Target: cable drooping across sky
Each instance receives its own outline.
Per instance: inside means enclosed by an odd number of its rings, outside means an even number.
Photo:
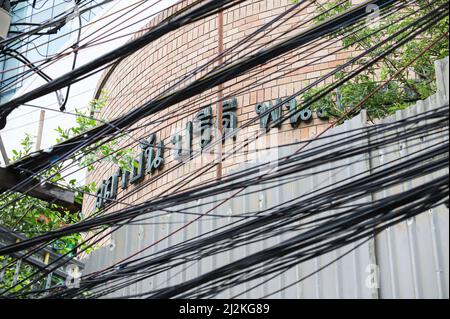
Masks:
[[[339,161],[348,156],[353,156],[376,148],[380,145],[387,146],[400,140],[410,140],[423,138],[426,130],[437,131],[444,129],[448,130],[448,110],[444,108],[437,112],[430,112],[424,117],[415,116],[408,122],[395,123],[385,128],[381,127],[368,128],[374,135],[374,143],[369,146],[350,147],[343,149],[336,144],[302,153],[291,159],[281,162],[278,170],[269,176],[265,176],[262,180],[275,180],[288,172],[293,173],[306,170],[310,167],[320,166],[328,161]],[[325,188],[325,194],[330,194],[331,198],[336,198],[336,193],[344,197],[342,203],[352,202],[359,196],[367,196],[366,192],[373,191],[373,187],[380,191],[379,187],[388,187],[423,174],[427,174],[431,171],[443,169],[448,158],[446,151],[447,144],[442,144],[406,161],[372,175],[360,178],[361,183],[353,181],[352,182],[342,181],[343,187]],[[103,223],[107,222],[111,225],[120,221],[125,221],[131,217],[130,213],[140,215],[160,209],[167,205],[172,207],[183,202],[189,202],[204,197],[209,197],[212,193],[221,194],[224,189],[231,190],[241,186],[243,175],[250,176],[260,170],[256,169],[248,170],[230,179],[236,181],[230,185],[227,180],[212,186],[199,187],[188,194],[175,196],[160,200],[160,203],[154,202],[144,204],[132,209],[128,209],[101,218]],[[326,204],[326,210],[336,209],[335,200],[330,201],[319,189],[320,196],[315,192],[305,195],[308,201],[303,198],[298,199],[288,207],[297,208],[299,203],[307,203],[306,212],[317,205],[316,200],[311,200],[310,196]],[[290,214],[276,210],[270,214],[266,212],[259,218],[255,218],[256,222],[261,222],[267,218],[284,218]],[[350,139],[338,142],[353,145],[366,134],[357,133],[354,142]],[[283,229],[279,221],[274,222],[272,231],[283,232],[288,230]],[[248,180],[244,183],[257,185],[262,179],[256,175],[254,179]],[[399,127],[405,128],[406,134],[398,135],[397,131]],[[381,136],[377,138],[376,134],[390,133],[389,138]],[[332,149],[338,150],[329,154],[325,157],[322,155]],[[428,116],[433,122],[423,125]],[[241,233],[241,229],[237,228],[232,234]],[[255,221],[243,220],[254,226]],[[206,247],[204,242],[197,247]],[[150,204],[154,208],[144,208]],[[367,205],[366,209],[372,209],[371,205]],[[348,187],[351,194],[345,192]],[[251,231],[256,231],[254,227],[250,227]],[[75,230],[76,226],[71,231],[78,231],[83,229]],[[90,227],[96,227],[94,222]],[[222,234],[223,238],[230,238]],[[179,256],[178,252],[172,256]],[[369,185],[369,190],[364,188]],[[162,204],[166,201],[171,203]],[[354,211],[350,209],[349,214]],[[319,159],[324,159],[322,163]],[[176,199],[176,203],[171,201]]]
[[[188,261],[200,259],[245,245],[283,234],[297,234],[300,225],[307,226],[309,218],[315,217],[312,227],[281,244],[242,259],[194,279],[184,284],[155,291],[149,291],[146,295],[158,298],[177,297],[193,297],[184,293],[194,288],[197,295],[199,288],[207,283],[211,285],[200,297],[209,297],[220,289],[246,282],[296,264],[376,233],[392,224],[408,218],[437,205],[443,204],[448,196],[448,176],[444,175],[406,192],[401,192],[383,200],[362,205],[349,209],[339,209],[344,205],[365,197],[372,192],[390,188],[418,177],[444,170],[448,163],[448,137],[446,142],[411,156],[396,164],[376,169],[376,173],[370,175],[362,174],[358,179],[344,180],[337,185],[327,186],[271,208],[260,215],[256,214],[254,218],[241,220],[224,229],[216,229],[213,234],[207,234],[200,238],[181,243],[145,257],[123,263],[102,273],[97,273],[83,280],[80,290],[75,289],[51,296],[73,297],[80,292],[88,290],[92,292],[91,297],[99,297],[104,294],[94,288],[120,279],[133,281],[129,278],[143,272],[141,280],[171,269],[176,269]],[[280,163],[277,171],[267,175],[262,179],[275,181],[280,176],[298,173],[324,164],[328,161],[339,161],[348,156],[355,156],[379,147],[378,143],[386,147],[400,140],[411,140],[423,138],[425,132],[448,131],[448,110],[443,108],[437,113],[432,111],[424,119],[424,123],[428,117],[433,122],[424,126],[417,116],[408,123],[397,123],[389,127],[376,127],[370,134],[374,139],[373,148],[365,146],[358,146],[357,140],[350,142],[352,146],[332,152],[332,146],[313,149],[287,161]],[[219,185],[217,190],[211,189],[205,190],[204,196],[213,193],[222,194],[221,187],[231,190],[242,185],[242,176],[236,176],[237,183]],[[111,224],[132,217],[127,213],[134,210],[123,210],[120,215],[111,216]],[[133,211],[141,215],[153,211],[140,206]],[[258,175],[251,179],[246,179],[244,183],[257,185],[260,179]],[[194,201],[200,197],[191,194],[183,199],[188,202]],[[398,127],[403,127],[407,133],[401,135],[397,134]],[[270,271],[258,263],[271,263]],[[390,132],[392,137],[387,139],[382,135]],[[252,176],[252,172],[247,170],[243,174]],[[246,273],[244,277],[237,279],[241,272]],[[225,285],[223,280],[233,280]],[[104,293],[111,293],[109,287]],[[159,203],[146,203],[153,206]],[[334,210],[335,214],[326,214]],[[176,200],[183,200],[179,195]]]
[[[354,206],[354,200],[371,192],[393,186],[414,178],[442,170],[448,162],[448,143],[443,143],[414,156],[405,158],[403,162],[381,170],[372,176],[360,178],[357,183],[344,181],[335,189],[324,189],[311,193],[311,205],[297,202],[285,202],[282,206],[244,216],[225,230],[190,240],[146,257],[124,262],[84,279],[82,288],[61,292],[56,288],[50,291],[52,297],[80,297],[85,296],[100,297],[136,282],[177,267],[187,267],[186,263],[194,261],[239,247],[250,240],[257,242],[270,237],[296,233],[299,229],[298,221],[306,231],[296,237],[189,281],[182,285],[154,290],[137,297],[212,297],[227,287],[233,287],[278,272],[282,272],[299,263],[360,240],[364,240],[391,225],[444,202],[448,194],[448,185],[443,178],[437,178],[424,185],[426,191],[421,194],[417,188],[408,193],[395,194],[382,202],[374,202],[369,205]],[[118,227],[154,218],[160,213],[165,214],[173,207],[189,204],[196,200],[255,185],[269,185],[276,180],[291,181],[310,175],[303,170],[358,155],[369,154],[377,147],[393,144],[405,139],[418,141],[425,136],[448,131],[448,110],[441,109],[426,114],[424,119],[432,121],[423,126],[416,117],[393,125],[375,126],[326,148],[309,149],[280,160],[280,169],[266,176],[255,176],[243,181],[243,177],[253,176],[259,169],[253,168],[231,175],[218,183],[213,182],[187,190],[177,189],[165,196],[106,215],[100,214],[63,230],[35,237],[28,241],[0,249],[0,254],[32,248],[49,242],[67,234],[78,232],[101,231],[106,226]],[[129,127],[144,117],[164,109],[170,105],[189,97],[191,89],[194,96],[202,91],[239,76],[259,65],[292,50],[353,25],[365,15],[362,11],[357,15],[351,10],[339,16],[340,23],[331,20],[287,40],[264,51],[257,55],[249,56],[220,68],[171,95],[164,96],[113,122],[67,142],[58,152],[58,162],[67,159],[78,150],[85,148],[105,138],[112,138],[121,132],[131,132]],[[374,63],[393,52],[407,41],[419,35],[449,12],[447,7],[440,6],[430,13],[404,27],[396,36],[406,35],[405,39],[391,38],[393,45],[367,64]],[[345,147],[368,134],[373,134],[375,144],[365,147]],[[316,95],[316,100],[351,78],[350,76],[334,83]],[[48,165],[36,164],[30,171],[36,174],[47,169]],[[305,221],[309,217],[317,217],[320,222],[317,226]],[[330,216],[321,216],[325,213],[340,208],[344,209]],[[405,128],[405,135],[399,136],[395,130]],[[299,94],[298,92],[279,103],[285,103]],[[353,77],[366,68],[362,68],[351,73]],[[319,79],[324,80],[334,74],[336,70]],[[366,53],[377,50],[381,45],[368,49]],[[293,114],[289,113],[280,120],[285,121]],[[381,214],[386,209],[392,210],[391,214]],[[180,215],[184,210],[173,210]],[[311,158],[319,155],[315,163]],[[273,269],[266,271],[269,264]],[[257,116],[248,122],[256,121]],[[388,135],[378,136],[382,132]],[[43,291],[34,291],[38,295]],[[385,1],[390,4],[396,1]]]

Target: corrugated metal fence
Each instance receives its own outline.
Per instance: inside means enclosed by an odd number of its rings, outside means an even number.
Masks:
[[[449,232],[448,207],[442,206],[396,225],[383,232],[373,240],[360,244],[356,243],[294,267],[274,279],[267,278],[230,289],[216,297],[227,298],[236,296],[243,298],[261,298],[283,287],[287,288],[270,296],[276,298],[449,298]],[[310,192],[345,179],[350,179],[369,174],[379,166],[427,147],[432,143],[439,143],[439,139],[432,137],[423,139],[420,145],[404,143],[376,151],[370,156],[362,156],[332,164],[336,168],[330,169],[329,164],[315,168],[303,177],[293,182],[260,186],[245,189],[245,195],[231,200],[182,231],[144,252],[139,257],[156,252],[164,248],[216,229],[227,226],[233,220],[233,215],[263,210],[304,195],[306,201]],[[152,225],[140,225],[126,226],[115,232],[110,246],[101,248],[90,255],[86,261],[86,274],[104,268],[155,242],[195,217],[191,215],[177,215],[173,214],[151,219]],[[175,267],[169,271],[125,288],[108,297],[128,296],[171,285],[188,280],[222,265],[270,246],[293,235],[286,234],[260,243],[249,244],[226,253],[205,258],[200,262],[193,262],[182,268]],[[438,91],[436,95],[409,108],[381,121],[383,123],[390,123],[431,109],[448,105],[449,90],[448,81],[448,58],[436,63]],[[346,133],[368,125],[363,113],[328,132],[328,138],[312,143],[311,148],[337,139],[336,133]],[[388,196],[397,189],[390,189],[358,200],[364,204]],[[212,209],[218,197],[203,200],[205,205],[189,212],[197,214]],[[423,183],[424,179],[403,184],[398,190],[404,191]],[[291,154],[296,147],[279,149],[279,157]],[[215,218],[214,215],[229,214],[229,218]],[[358,247],[341,259],[337,258],[356,247]],[[369,135],[365,143],[371,143]],[[232,194],[224,194],[220,196],[224,198]]]

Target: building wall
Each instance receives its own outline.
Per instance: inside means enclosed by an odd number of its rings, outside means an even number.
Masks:
[[[434,298],[444,299],[449,297],[449,208],[442,204],[413,217],[391,226],[367,242],[352,243],[321,256],[298,264],[277,276],[272,274],[264,278],[234,286],[219,293],[215,298],[228,298],[233,297],[258,299],[273,293],[269,298],[341,299],[370,298],[391,299],[419,299]],[[205,198],[200,201],[174,207],[174,211],[187,212],[198,215],[176,214],[157,214],[151,212],[138,218],[146,220],[146,224],[128,224],[114,232],[110,245],[96,250],[85,259],[85,275],[96,272],[121,262],[130,256],[141,262],[160,257],[165,254],[164,250],[191,239],[207,238],[235,226],[237,215],[244,214],[251,216],[253,212],[281,206],[288,201],[295,204],[318,198],[330,189],[384,170],[421,155],[437,145],[448,143],[448,135],[441,134],[448,130],[434,134],[425,134],[418,144],[416,139],[407,138],[374,150],[370,154],[358,154],[352,157],[335,161],[294,173],[294,181],[274,181],[269,185],[251,185],[244,190],[242,196],[233,197],[231,192]],[[205,248],[203,257],[178,265],[183,256],[179,256],[168,270],[132,284],[111,294],[106,297],[127,297],[181,284],[245,257],[260,252],[292,237],[308,231],[300,223],[298,231],[287,232],[281,235],[246,243],[233,249],[208,254],[209,250]],[[438,93],[384,119],[377,121],[379,131],[372,127],[366,137],[346,143],[350,147],[367,145],[393,133],[385,130],[385,126],[438,109],[448,108],[449,96],[449,57],[436,63]],[[364,111],[359,115],[325,133],[322,139],[314,141],[305,151],[355,137],[356,130],[370,130]],[[379,191],[357,199],[357,203],[363,205],[420,187],[432,179],[448,175],[448,166],[431,174],[386,187]],[[280,156],[292,155],[299,147],[295,145],[282,149]],[[400,136],[405,136],[411,125],[405,125],[397,129]],[[337,212],[332,210],[313,216],[318,220],[325,215]],[[203,216],[181,230],[175,231],[198,216]],[[305,161],[316,160],[322,154],[316,154]],[[239,169],[244,170],[252,166],[243,164]],[[425,125],[431,123],[423,121],[413,126]],[[225,198],[230,198],[217,208]],[[312,220],[304,219],[305,225]]]
[[[152,43],[138,52],[123,60],[105,73],[98,92],[103,90],[109,98],[108,105],[101,114],[102,118],[113,119],[141,106],[162,93],[179,79],[209,61],[219,53],[219,41],[218,18],[213,16],[174,32]],[[258,103],[269,101],[288,96],[303,88],[345,61],[351,52],[332,53],[341,45],[339,39],[332,42],[322,42],[295,51],[279,59],[274,60],[241,77],[227,83],[223,96],[236,97],[238,104],[238,127],[256,116],[255,107]],[[125,191],[120,190],[118,198],[121,203],[114,205],[114,210],[126,207],[130,203],[137,203],[162,194],[181,186],[181,182],[188,180],[191,173],[206,164],[190,162],[169,173],[165,173],[177,164],[170,151],[172,136],[178,132],[183,132],[187,122],[192,120],[201,107],[212,105],[214,120],[217,116],[218,89],[212,89],[181,104],[175,105],[162,112],[144,119],[132,128],[141,127],[123,141],[122,145],[129,144],[137,147],[137,141],[145,138],[152,133],[156,133],[158,141],[163,140],[166,148],[164,170],[145,178],[144,182],[136,186],[130,186]],[[223,40],[225,50],[230,49],[241,40],[293,5],[291,0],[264,0],[243,3],[224,12]],[[288,21],[278,25],[275,32],[268,33],[262,39],[251,42],[225,62],[233,62],[247,54],[266,47],[265,43],[270,39],[276,43],[310,26],[312,16],[317,8],[309,4],[306,9]],[[328,121],[319,120],[315,114],[314,119],[308,123],[303,122],[294,130],[288,121],[282,127],[271,131],[271,144],[286,144],[311,138],[320,132],[328,125]],[[115,164],[100,163],[88,176],[88,182],[95,181],[97,185],[117,171]],[[228,139],[223,148],[223,153],[254,135],[259,131],[259,120],[240,133],[235,141]],[[238,157],[224,162],[222,174],[225,174],[250,158],[244,154],[256,146],[250,144],[246,149],[242,149]],[[194,1],[183,1],[168,9],[148,24],[150,28],[171,14],[185,7]],[[215,169],[210,169],[185,187],[216,178],[217,174]],[[88,215],[93,209],[95,198],[86,196],[83,212]],[[153,125],[148,124],[159,119],[165,119]],[[147,188],[141,186],[148,182]],[[199,78],[204,72],[193,78]]]

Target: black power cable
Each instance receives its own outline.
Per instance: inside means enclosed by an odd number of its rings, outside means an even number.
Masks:
[[[215,14],[219,11],[236,5],[247,0],[209,0],[203,5],[193,8],[186,13],[182,11],[159,25],[142,36],[118,48],[112,52],[106,54],[99,58],[84,65],[69,73],[54,80],[50,83],[25,94],[21,97],[7,102],[0,106],[0,129],[4,128],[6,124],[6,117],[17,107],[22,104],[49,93],[55,90],[63,88],[73,81],[100,67],[117,59],[125,57],[137,51],[157,39],[185,25],[193,23],[207,17]]]

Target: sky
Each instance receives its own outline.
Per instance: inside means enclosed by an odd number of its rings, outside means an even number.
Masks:
[[[115,32],[108,32],[109,36],[100,42],[107,42],[80,51],[77,60],[78,67],[126,43],[131,38],[130,33],[140,30],[150,21],[152,15],[178,2],[178,0],[149,1],[145,0],[119,0],[111,3],[93,20],[83,28],[81,38],[87,41],[93,38],[91,34],[99,35],[98,28],[103,28],[100,33],[110,30]],[[35,107],[27,106],[22,106],[10,114],[5,128],[0,133],[9,157],[12,157],[12,150],[21,148],[20,143],[27,132],[36,138],[41,110]],[[52,93],[28,103],[33,105],[50,108],[56,111],[45,111],[44,129],[41,149],[48,149],[55,144],[58,134],[55,130],[58,126],[65,128],[75,126],[75,116],[60,112],[55,93]],[[93,99],[102,71],[76,84],[71,86],[69,101],[66,107],[67,112],[74,112],[75,109],[88,110],[89,101]],[[68,55],[44,70],[51,78],[56,78],[71,70],[74,55]],[[17,97],[32,89],[36,88],[46,83],[43,79],[37,76],[33,76],[25,82],[23,86],[15,95]],[[85,177],[85,172],[77,170],[76,179],[82,181]],[[76,39],[76,32],[72,38],[61,50],[72,46]],[[123,15],[125,11],[120,10],[125,8],[132,8],[129,12]],[[60,92],[65,95],[66,90],[64,89]],[[0,162],[4,167],[3,158]],[[114,38],[114,41],[105,41]]]

